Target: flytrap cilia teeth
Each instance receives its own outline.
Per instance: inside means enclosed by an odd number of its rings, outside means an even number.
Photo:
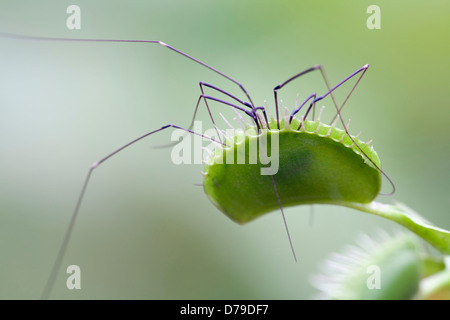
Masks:
[[[417,238],[409,233],[401,233],[391,236],[384,232],[373,237],[363,234],[355,241],[356,245],[348,246],[340,253],[333,253],[321,264],[319,273],[311,277],[311,284],[319,290],[316,298],[321,299],[346,300],[401,300],[414,298],[418,292],[420,280],[423,275],[423,271],[420,253],[420,245]]]

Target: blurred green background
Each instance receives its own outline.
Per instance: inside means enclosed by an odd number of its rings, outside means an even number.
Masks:
[[[442,228],[450,229],[449,208],[450,175],[448,165],[450,146],[448,94],[450,63],[450,3],[446,1],[194,1],[2,1],[0,5],[0,31],[51,37],[114,39],[155,39],[163,41],[198,58],[243,83],[257,105],[263,105],[265,99],[273,113],[273,88],[291,76],[315,64],[323,64],[332,85],[366,63],[371,66],[344,110],[344,117],[352,119],[350,131],[355,134],[362,129],[362,140],[373,139],[385,171],[395,182],[397,193],[391,197],[380,197],[380,201],[401,200]],[[37,299],[41,294],[58,250],[88,168],[92,163],[133,138],[169,123],[188,126],[199,94],[198,81],[209,82],[244,98],[238,88],[210,71],[164,48],[153,45],[43,42],[0,38],[0,299]],[[152,149],[171,140],[169,131],[139,143],[103,165],[94,173],[62,266],[73,264],[81,266],[83,289],[71,291],[65,287],[65,268],[60,272],[51,298],[84,299],[310,299],[316,292],[309,280],[320,262],[331,252],[339,250],[362,232],[372,233],[379,229],[396,230],[397,226],[380,218],[347,209],[328,206],[315,206],[312,216],[309,207],[295,207],[285,211],[299,262],[294,263],[280,213],[272,213],[244,226],[233,223],[211,204],[200,186],[202,165],[172,165],[169,149]],[[298,92],[303,97],[313,92],[324,93],[323,81],[318,73],[306,76],[279,92],[284,105],[292,108]],[[82,11],[82,30],[67,30],[65,23],[69,4],[78,4]],[[366,8],[372,4],[381,7],[381,30],[368,30]],[[338,100],[343,101],[350,85],[337,92]],[[325,113],[331,117],[332,104],[327,99]],[[391,187],[385,181],[382,191],[389,192]],[[216,106],[216,112],[227,111],[222,107]]]

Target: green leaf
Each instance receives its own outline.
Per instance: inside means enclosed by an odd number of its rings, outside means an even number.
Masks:
[[[367,204],[359,203],[341,202],[340,205],[352,208],[361,211],[377,215],[395,222],[405,227],[419,236],[428,242],[441,252],[446,254],[450,254],[450,231],[434,226],[423,218],[417,213],[405,205],[400,203],[393,205],[385,204],[374,201]]]

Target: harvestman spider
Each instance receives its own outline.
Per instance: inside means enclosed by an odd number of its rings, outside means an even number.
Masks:
[[[217,141],[204,135],[191,130],[196,117],[200,102],[204,102],[213,125],[218,130],[207,101],[213,101],[230,107],[247,115],[254,123],[258,131],[270,127],[265,107],[255,105],[249,94],[242,84],[229,76],[199,60],[163,42],[155,40],[125,40],[103,39],[80,39],[41,37],[4,33],[0,33],[0,36],[17,39],[47,41],[76,42],[105,42],[128,43],[141,43],[158,44],[197,63],[234,83],[246,96],[247,101],[242,100],[235,96],[211,84],[204,82],[199,83],[201,93],[198,98],[190,126],[185,128],[172,124],[168,124],[147,133],[131,141],[110,153],[92,164],[85,179],[66,233],[42,296],[42,298],[47,298],[51,291],[68,245],[78,213],[92,173],[101,164],[121,151],[141,140],[153,134],[169,128],[179,129],[191,134],[197,135],[218,143],[225,145],[222,141]],[[280,124],[278,96],[278,91],[288,84],[304,75],[319,70],[328,90],[325,94],[318,96],[315,92],[306,98],[299,106],[294,109],[290,115],[289,122],[291,123],[295,115],[309,102],[309,106],[302,119],[305,120],[318,101],[330,96],[336,109],[336,113],[330,123],[334,123],[339,118],[347,135],[353,141],[341,116],[341,111],[369,67],[368,64],[358,69],[336,85],[331,87],[322,66],[316,65],[296,74],[282,83],[274,87],[273,91],[274,97],[277,126],[280,130]],[[339,107],[333,93],[336,89],[356,75],[359,76],[343,103]],[[288,238],[295,260],[297,260],[282,207],[273,176],[270,176],[274,190],[277,196],[280,210],[282,215]],[[206,88],[226,96],[234,101],[233,103],[205,94]],[[355,142],[358,148],[387,179],[395,190],[393,183],[389,178],[364,152]],[[262,113],[263,119],[259,116],[258,111]],[[300,130],[303,120],[297,129]]]

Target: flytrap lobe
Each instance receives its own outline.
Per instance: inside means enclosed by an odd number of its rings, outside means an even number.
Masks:
[[[240,130],[236,135],[227,139],[224,146],[216,148],[215,152],[207,158],[204,176],[204,190],[212,202],[231,219],[239,223],[248,222],[266,213],[279,209],[279,202],[285,207],[306,204],[337,204],[343,202],[369,203],[378,195],[381,185],[380,160],[374,148],[368,143],[362,141],[356,136],[350,136],[343,130],[317,120],[298,119],[294,117],[291,122],[286,116],[280,122],[280,131],[276,119],[269,120],[268,128],[258,131],[255,126],[248,126],[245,131]],[[263,174],[262,170],[273,167],[277,170],[269,170],[275,183],[279,199],[276,196],[270,174]],[[269,154],[270,162],[254,154],[258,145],[258,153]],[[244,159],[244,163],[239,163],[236,159]]]

